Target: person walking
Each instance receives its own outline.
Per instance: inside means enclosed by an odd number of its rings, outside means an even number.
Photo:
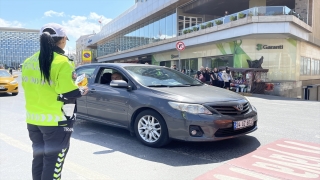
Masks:
[[[10,74],[11,74],[11,76],[13,71],[11,67],[8,69]]]
[[[27,114],[26,117],[27,128],[29,133],[29,137],[32,142],[33,155],[32,166],[32,174],[33,180],[61,179],[61,174],[66,155],[69,149],[71,133],[73,132],[73,124],[75,120],[76,104],[76,99],[88,93],[87,86],[80,90],[72,78],[72,74],[74,70],[73,66],[69,61],[68,57],[63,53],[68,39],[66,33],[65,28],[58,24],[54,23],[50,23],[43,26],[40,31],[40,50],[24,61],[22,73],[22,85],[25,93],[26,109]]]

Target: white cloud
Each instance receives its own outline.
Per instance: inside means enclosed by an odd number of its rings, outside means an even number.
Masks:
[[[112,19],[108,18],[106,18],[106,17],[102,15],[98,15],[97,13],[93,12],[91,12],[89,16],[90,21],[91,20],[94,20],[98,22],[101,21],[102,24],[104,25],[110,22]]]
[[[0,18],[0,27],[17,27],[21,28],[23,26],[22,23],[21,23],[17,21],[7,21],[3,19]]]
[[[93,12],[88,15],[90,16],[77,16],[73,15],[70,20],[64,21],[62,23],[63,26],[67,28],[67,32],[68,36],[71,36],[77,39],[81,36],[83,35],[92,34],[93,32],[97,33],[100,31],[100,27],[99,20],[101,20],[103,25],[104,25],[112,20],[101,15],[97,15],[99,14]]]
[[[55,16],[62,17],[64,16],[64,12],[56,12],[52,10],[48,10],[50,11],[47,11],[43,14],[47,17],[51,17]]]

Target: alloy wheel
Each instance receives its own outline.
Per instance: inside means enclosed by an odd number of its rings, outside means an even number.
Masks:
[[[138,131],[141,138],[145,141],[151,143],[155,142],[160,139],[161,133],[161,126],[158,120],[154,117],[150,115],[145,115],[139,119],[138,126]]]

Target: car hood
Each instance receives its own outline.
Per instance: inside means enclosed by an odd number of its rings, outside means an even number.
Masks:
[[[9,83],[15,79],[12,77],[0,77],[0,83]]]
[[[172,87],[168,88],[164,87],[158,88],[152,88],[154,93],[164,96],[168,98],[179,102],[196,103],[201,103],[199,104],[216,102],[231,101],[236,101],[245,99],[244,97],[236,93],[221,88],[210,86],[204,85],[202,86],[180,87]]]

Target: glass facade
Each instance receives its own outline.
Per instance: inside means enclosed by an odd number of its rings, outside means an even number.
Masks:
[[[300,66],[300,75],[309,75],[307,76],[314,75],[320,75],[320,60],[316,59],[312,59],[307,57],[301,57]]]
[[[40,49],[39,36],[39,32],[14,31],[12,31],[4,30],[0,29],[0,64],[4,65],[5,66],[12,66],[16,68],[27,58],[29,57]]]
[[[161,17],[154,18],[147,23],[141,24],[136,25],[135,27],[130,30],[121,33],[114,38],[110,39],[103,43],[98,45],[97,49],[98,57],[130,49],[149,44],[171,38],[177,36],[177,16],[175,11],[172,11]]]

